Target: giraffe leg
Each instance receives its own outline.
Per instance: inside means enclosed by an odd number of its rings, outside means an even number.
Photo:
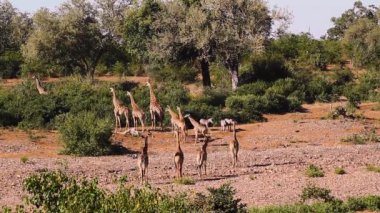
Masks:
[[[154,113],[151,109],[150,111],[151,124],[151,128],[154,130]]]
[[[207,177],[206,166],[207,168],[207,163],[205,161],[204,164],[204,173]]]
[[[133,121],[135,130],[137,131],[136,121],[136,117],[133,117]]]
[[[144,122],[142,118],[143,117],[139,117],[140,122],[142,127],[142,131],[146,130],[145,129]]]
[[[128,115],[125,111],[124,114],[126,122],[126,129],[130,128],[129,127],[129,124]]]

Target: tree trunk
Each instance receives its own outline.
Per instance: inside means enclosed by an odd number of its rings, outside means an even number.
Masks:
[[[208,60],[204,59],[203,58],[200,62],[201,67],[202,79],[204,88],[205,87],[211,87],[211,82],[209,68],[209,64]]]
[[[229,64],[228,68],[231,76],[232,89],[234,92],[237,88],[239,83],[238,70],[238,63],[233,63]]]

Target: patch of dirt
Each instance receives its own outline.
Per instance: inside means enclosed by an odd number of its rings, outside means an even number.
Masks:
[[[380,143],[370,143],[363,145],[353,145],[341,142],[342,138],[361,132],[368,128],[375,128],[379,135],[379,112],[372,110],[375,104],[371,103],[362,104],[359,112],[370,118],[361,120],[321,120],[329,112],[330,104],[304,105],[304,112],[292,113],[281,115],[265,115],[269,122],[239,125],[237,134],[240,144],[238,168],[231,168],[227,144],[232,138],[232,132],[221,132],[218,127],[213,127],[211,133],[212,139],[208,148],[208,176],[198,177],[195,164],[197,150],[201,143],[195,144],[192,130],[189,130],[190,135],[182,146],[185,155],[184,170],[184,176],[195,180],[197,184],[188,186],[173,184],[174,168],[173,158],[176,149],[174,135],[170,132],[154,132],[149,141],[149,152],[150,162],[148,174],[149,181],[152,185],[170,193],[185,191],[191,194],[198,192],[205,192],[208,187],[217,187],[224,183],[230,182],[237,192],[237,196],[250,206],[262,206],[274,204],[285,204],[298,202],[302,188],[311,183],[330,189],[333,195],[346,200],[349,196],[372,195],[380,195],[380,174],[365,170],[367,164],[380,165]],[[2,129],[0,133],[0,189],[0,205],[15,205],[20,203],[25,194],[22,190],[22,182],[24,178],[39,171],[60,169],[79,178],[98,178],[100,186],[113,191],[117,186],[117,180],[124,175],[128,176],[128,184],[139,185],[138,175],[135,156],[142,144],[141,138],[116,134],[112,137],[115,142],[120,144],[129,151],[123,155],[100,157],[78,157],[66,156],[57,154],[62,148],[58,141],[58,132],[39,131],[25,132],[20,130]],[[321,178],[307,178],[304,173],[306,168],[310,163],[322,167],[326,175]],[[344,168],[347,174],[343,175],[334,174],[334,168],[339,166]],[[28,157],[27,163],[22,163],[20,157]]]

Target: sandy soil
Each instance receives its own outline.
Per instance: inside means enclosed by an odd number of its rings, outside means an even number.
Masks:
[[[353,196],[373,194],[380,195],[380,173],[371,172],[366,170],[366,164],[380,165],[380,143],[369,143],[365,145],[353,145],[341,142],[342,138],[367,131],[374,127],[379,135],[380,111],[372,111],[376,104],[366,103],[361,106],[361,112],[367,119],[353,121],[349,120],[323,120],[330,108],[330,104],[324,104],[304,105],[305,113],[290,113],[282,115],[265,115],[269,122],[242,125],[238,125],[238,138],[241,146],[238,167],[232,170],[227,151],[227,143],[232,137],[232,133],[219,131],[218,127],[213,127],[211,133],[213,139],[208,148],[208,175],[202,178],[198,177],[195,165],[195,155],[200,143],[194,144],[192,136],[182,145],[185,155],[185,164],[184,175],[197,181],[194,185],[178,185],[173,183],[174,171],[173,157],[175,150],[175,142],[172,132],[153,132],[153,137],[149,142],[149,154],[150,158],[149,173],[149,181],[153,186],[158,187],[170,193],[184,191],[191,193],[206,191],[207,187],[217,187],[224,183],[230,182],[237,192],[237,196],[250,206],[259,206],[292,203],[299,201],[299,195],[303,187],[310,183],[331,189],[333,195],[343,199]],[[71,157],[57,154],[62,147],[59,143],[59,138],[57,132],[40,131],[32,131],[26,132],[15,129],[0,129],[0,205],[14,205],[20,203],[25,194],[22,190],[22,182],[24,178],[31,174],[46,170],[60,169],[79,178],[98,178],[100,185],[110,190],[114,190],[117,185],[116,181],[123,175],[128,175],[128,184],[139,185],[138,176],[136,168],[136,153],[140,148],[142,140],[131,136],[114,135],[113,140],[125,147],[128,153],[118,156],[96,157]],[[325,173],[325,177],[319,178],[311,178],[304,176],[305,168],[311,163],[322,167]],[[335,175],[334,168],[338,166],[345,168],[347,175]],[[28,157],[27,163],[21,163],[20,157]]]

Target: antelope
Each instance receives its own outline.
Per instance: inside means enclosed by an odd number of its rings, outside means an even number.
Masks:
[[[207,165],[207,149],[209,138],[210,137],[206,137],[206,138],[204,143],[198,151],[197,157],[196,162],[197,160],[197,167],[199,176],[202,177],[202,167],[204,167],[204,174],[207,175],[206,169]]]
[[[238,160],[239,142],[238,142],[236,134],[235,122],[232,123],[233,127],[233,141],[232,139],[229,143],[229,150],[232,162],[232,167],[235,168]]]
[[[184,158],[184,154],[182,150],[180,145],[179,134],[179,130],[176,130],[176,134],[177,150],[174,156],[174,161],[175,165],[176,173],[177,178],[182,178],[182,174]]]
[[[147,183],[147,179],[148,180],[146,176],[148,169],[149,162],[148,151],[148,135],[143,136],[141,137],[144,138],[144,145],[141,149],[141,152],[139,158],[138,156],[137,164],[139,168],[140,174],[141,184],[144,184],[144,178]]]

